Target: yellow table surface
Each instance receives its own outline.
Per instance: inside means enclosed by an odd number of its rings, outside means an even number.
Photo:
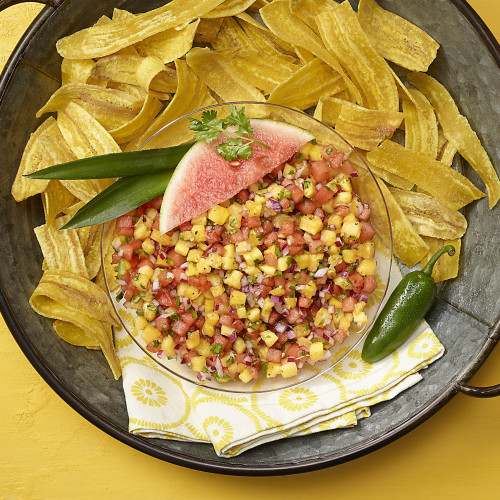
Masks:
[[[61,400],[41,378],[23,355],[0,316],[0,499],[40,499],[161,498],[190,500],[223,498],[254,499],[266,498],[309,499],[351,498],[396,499],[420,498],[487,499],[499,498],[500,476],[498,471],[500,398],[483,400],[458,395],[433,417],[399,440],[362,458],[333,468],[299,475],[268,478],[245,478],[218,475],[195,471],[166,463],[139,452],[117,441],[92,425]],[[23,4],[8,9],[0,15],[0,68],[40,6],[36,4]],[[500,2],[496,0],[468,0],[499,39],[500,35]],[[500,383],[500,348],[497,347],[471,382],[476,385],[489,385]]]

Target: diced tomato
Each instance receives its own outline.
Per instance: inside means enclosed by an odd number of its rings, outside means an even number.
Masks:
[[[247,337],[251,340],[255,340],[261,337],[259,331],[252,331],[254,332],[247,331],[245,334],[246,338]]]
[[[335,212],[338,215],[342,217],[346,217],[350,212],[350,208],[346,205],[340,205],[336,207]]]
[[[348,333],[343,330],[341,330],[339,329],[336,334],[333,335],[333,339],[338,343],[343,343],[343,342],[348,335],[346,334]]]
[[[345,160],[340,164],[339,169],[346,175],[352,175],[356,170],[353,164],[348,160]]]
[[[347,267],[347,263],[344,261],[340,262],[342,263],[336,265],[335,268],[337,272],[338,273],[339,273]]]
[[[321,205],[326,204],[329,200],[333,198],[334,194],[331,190],[324,186],[318,190],[314,196],[314,200],[321,204]]]
[[[117,235],[119,236],[123,236],[129,238],[129,237],[133,237],[134,233],[134,228],[132,227],[123,227],[125,228],[121,228],[117,229]]]
[[[216,305],[224,305],[224,304],[228,303],[229,299],[227,294],[226,293],[222,293],[222,294],[215,297],[214,296],[214,301]]]
[[[372,226],[370,222],[366,221],[361,221],[361,231],[359,239],[359,242],[363,243],[372,239],[375,233],[375,231]]]
[[[303,316],[298,307],[293,307],[295,308],[290,309],[287,319],[288,323],[292,324],[296,324],[297,323],[301,320]]]
[[[301,246],[305,244],[305,240],[303,236],[303,235],[298,232],[296,232],[292,234],[291,242],[291,246]]]
[[[268,362],[279,363],[281,363],[282,355],[282,354],[281,350],[273,348],[269,348],[267,352],[266,358]]]
[[[284,198],[278,202],[280,203],[280,204],[282,208],[286,210],[287,209],[291,206],[291,203],[289,199],[288,198]]]
[[[176,307],[176,302],[174,298],[170,296],[168,292],[164,290],[160,290],[156,295],[155,298],[159,303],[162,306],[167,308],[170,307]]]
[[[268,220],[264,220],[262,224],[263,231],[266,233],[268,233],[273,232],[274,228],[274,224],[270,221]]]
[[[230,238],[231,243],[235,244],[238,243],[245,241],[247,238],[242,230],[238,230],[237,232],[231,235],[230,236],[229,240]],[[248,235],[248,227],[246,227],[247,233]]]
[[[371,275],[366,275],[364,279],[364,283],[362,291],[364,293],[370,294],[377,288],[377,284],[373,276]]]
[[[281,171],[283,170],[285,164],[283,163],[275,167],[271,172],[271,174],[276,175]]]
[[[355,271],[351,273],[350,273],[348,278],[351,283],[352,283],[354,293],[360,293],[362,289],[364,284],[364,280],[360,273],[359,273]]]
[[[333,295],[337,297],[344,295],[345,291],[339,286],[340,285],[334,284],[333,291]]]
[[[253,217],[243,217],[242,220],[242,226],[250,228],[255,228],[261,226],[261,222],[260,217],[256,216],[251,216]]]
[[[345,312],[352,312],[354,311],[354,307],[357,303],[357,299],[353,297],[349,296],[351,297],[347,297],[342,300],[342,310]]]
[[[317,183],[321,183],[324,184],[328,182],[331,178],[331,173],[332,173],[331,169],[328,164],[325,160],[315,161],[311,162],[311,173]]]
[[[236,194],[236,198],[238,198],[244,203],[249,200],[250,196],[250,194],[248,190],[245,189]]]
[[[265,286],[262,284],[260,284],[255,287],[255,296],[258,297],[267,297],[269,294],[272,288],[271,286]]]
[[[167,278],[167,271],[164,270],[159,273],[158,278],[159,282],[162,287],[166,287],[168,284],[172,282],[172,278]]]
[[[311,298],[308,298],[304,296],[300,296],[297,303],[300,308],[308,308],[312,305],[313,301]]]
[[[272,310],[270,314],[269,318],[267,322],[268,324],[273,325],[280,319],[280,314],[279,314],[274,310]]]
[[[234,321],[232,325],[232,326],[236,331],[238,333],[242,332],[244,330],[245,326],[244,322],[238,319],[239,320]]]
[[[189,325],[183,321],[178,321],[173,324],[172,329],[176,334],[181,335],[186,335],[187,333],[190,329],[190,325]]]
[[[219,317],[219,321],[221,325],[231,326],[233,323],[233,319],[230,315],[224,314],[223,314]]]
[[[149,352],[155,353],[161,350],[161,345],[159,342],[153,341],[151,342],[149,342],[146,347]]]
[[[282,222],[280,233],[285,236],[290,236],[294,233],[295,227],[294,222],[291,220],[286,220]]]
[[[266,234],[263,238],[263,244],[267,247],[269,247],[278,243],[278,233],[273,232]]]
[[[195,328],[200,329],[202,328],[205,322],[205,318],[202,316],[200,316],[195,322],[194,324]]]
[[[129,261],[132,259],[134,250],[133,245],[130,243],[125,243],[121,245],[120,249],[122,252],[123,258]]]
[[[151,208],[153,208],[157,210],[160,210],[162,203],[163,199],[163,195],[160,195],[149,202]]]
[[[200,275],[199,277],[189,276],[187,278],[188,284],[195,287],[204,292],[208,290],[210,288],[211,284],[208,280],[206,275]]]
[[[130,301],[132,298],[134,294],[133,290],[126,290],[124,294],[124,298],[126,301]]]
[[[174,275],[173,280],[177,284],[181,282],[185,273],[183,269],[177,267],[170,270],[170,272]]]
[[[190,327],[196,322],[197,316],[195,317],[194,318],[191,312],[186,312],[181,315],[182,319],[182,321],[188,325]]]
[[[286,283],[286,279],[283,277],[275,277],[274,280],[274,287],[284,286],[282,287],[284,287]]]
[[[219,333],[217,333],[213,338],[213,345],[217,344],[221,344],[224,350],[231,347],[231,342],[230,344],[229,338],[224,336]]]
[[[362,220],[366,221],[370,217],[371,211],[372,210],[368,207],[363,207],[363,209],[360,215],[359,214],[359,219]]]
[[[309,252],[313,254],[315,254],[320,253],[325,251],[325,247],[324,243],[320,240],[313,240],[309,245]]]
[[[197,352],[194,349],[187,352],[187,353],[183,355],[183,359],[186,364],[190,364],[193,357],[194,357],[198,356]]]
[[[139,261],[137,265],[138,268],[145,266],[148,266],[152,268],[153,269],[155,269],[155,265],[153,264],[149,258],[144,258]]]
[[[290,256],[294,256],[300,253],[302,249],[302,246],[290,246],[288,249],[288,253]]]
[[[278,264],[278,262],[277,258],[274,254],[268,253],[264,255],[266,264],[275,268],[277,268]]]
[[[181,232],[188,231],[192,229],[192,225],[190,221],[186,221],[179,225],[179,229]]]
[[[173,265],[178,267],[179,266],[186,262],[186,261],[185,257],[176,252],[173,248],[172,250],[171,249],[167,254],[167,258],[171,259]]]
[[[159,230],[159,213],[155,218],[153,224],[152,229],[157,230]]]
[[[218,225],[214,225],[212,229],[206,229],[205,232],[208,244],[213,244],[220,241],[222,232],[223,232],[223,226]]]
[[[304,348],[295,343],[290,345],[285,352],[285,359],[288,357],[298,358],[302,356],[302,352]]]
[[[302,213],[306,215],[308,215],[313,214],[316,209],[317,208],[318,208],[316,203],[308,199],[305,199],[304,201],[298,204],[297,204],[296,208]]]
[[[112,264],[118,264],[119,262],[123,257],[118,255],[119,254],[115,253],[112,256]]]
[[[123,215],[117,218],[116,227],[118,229],[133,227],[134,227],[134,217],[131,215]]]
[[[301,202],[302,201],[304,197],[304,193],[302,189],[296,185],[292,183],[287,186],[286,187],[287,190],[291,192],[292,196],[292,199],[296,204]]]
[[[157,318],[155,321],[156,328],[161,332],[167,332],[170,328],[170,322],[168,318]]]
[[[266,286],[273,287],[275,282],[273,277],[268,276],[264,278],[261,283],[262,284]]]

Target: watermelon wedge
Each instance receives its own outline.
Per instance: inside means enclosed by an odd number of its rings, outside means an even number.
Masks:
[[[269,146],[269,149],[257,144],[252,144],[253,152],[249,159],[235,162],[227,162],[215,150],[216,146],[227,139],[224,133],[211,143],[198,142],[190,149],[178,164],[165,192],[161,209],[159,228],[161,233],[166,233],[186,221],[203,213],[215,205],[228,199],[258,180],[275,168],[286,161],[302,148],[307,143],[315,138],[311,133],[303,129],[281,122],[263,119],[252,119],[251,123],[253,130],[253,138]]]

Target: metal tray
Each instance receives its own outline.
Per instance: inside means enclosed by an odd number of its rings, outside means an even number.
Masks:
[[[43,222],[43,212],[38,196],[16,205],[9,192],[26,141],[41,121],[34,118],[36,112],[60,85],[60,58],[55,49],[55,42],[60,38],[93,23],[103,14],[111,15],[113,6],[137,12],[145,11],[144,2],[127,0],[92,2],[88,0],[43,0],[46,6],[28,29],[9,60],[0,79],[0,159],[0,220],[3,236],[0,240],[0,250],[3,266],[0,276],[0,308],[7,324],[24,353],[48,384],[71,406],[92,423],[117,439],[145,453],[169,462],[199,470],[236,475],[277,475],[310,471],[346,462],[390,443],[427,419],[460,391],[482,397],[500,395],[500,387],[474,388],[466,384],[492,350],[500,335],[500,274],[499,257],[500,237],[497,231],[499,208],[489,211],[486,198],[465,209],[469,227],[462,249],[463,255],[459,277],[446,284],[427,319],[447,349],[446,356],[423,372],[424,380],[392,400],[374,407],[372,416],[354,428],[320,433],[264,445],[231,459],[217,458],[211,445],[141,438],[127,433],[128,420],[121,383],[113,380],[102,354],[68,345],[54,334],[49,321],[36,315],[29,306],[28,300],[40,277],[42,256],[32,229]],[[500,163],[500,145],[497,132],[500,121],[500,46],[486,26],[464,0],[380,0],[381,5],[419,25],[440,42],[441,49],[429,72],[446,85],[480,137],[498,171]],[[480,187],[483,182],[465,163],[462,167],[466,175]],[[20,0],[0,0],[1,10]],[[147,1],[148,10],[165,2]]]

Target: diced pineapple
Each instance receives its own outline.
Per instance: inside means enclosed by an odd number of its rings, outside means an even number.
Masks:
[[[267,346],[259,346],[257,349],[257,351],[259,355],[260,358],[265,359],[267,358],[267,354],[269,349]]]
[[[243,255],[243,254],[248,252],[251,248],[251,245],[248,244],[248,242],[244,241],[236,244],[236,248],[235,248],[237,256],[238,255]]]
[[[306,215],[301,217],[300,220],[299,228],[313,235],[317,234],[323,228],[323,224],[320,217],[310,214],[312,215]]]
[[[221,335],[228,337],[232,336],[230,335],[236,332],[235,331],[233,328],[232,328],[226,325],[222,325],[221,328]]]
[[[207,274],[211,271],[211,267],[204,258],[200,258],[196,265],[197,271],[201,274]]]
[[[225,284],[234,288],[239,289],[241,288],[241,281],[243,274],[241,271],[237,270],[233,270],[225,274],[224,281]]]
[[[214,253],[209,254],[206,259],[206,263],[215,269],[220,269],[222,266],[223,262],[223,258],[218,254],[214,252]]]
[[[262,240],[263,236],[262,233],[257,233],[256,229],[251,229],[249,233],[247,241],[253,247],[257,246],[262,244]]]
[[[156,317],[157,311],[157,306],[153,305],[152,303],[144,302],[142,307],[143,311],[143,318],[147,321],[154,321],[152,320]]]
[[[257,247],[253,247],[251,251],[244,253],[243,256],[248,266],[254,266],[256,263],[256,261],[260,261],[264,259],[264,257],[262,253]]]
[[[148,327],[148,323],[144,317],[142,316],[136,316],[134,319],[134,326],[138,331],[143,330],[147,325]]]
[[[357,271],[364,277],[368,275],[372,275],[375,273],[376,265],[376,261],[372,259],[365,259],[361,261],[361,262],[357,267]]]
[[[199,332],[200,331],[196,330],[188,333],[188,337],[186,341],[186,347],[189,349],[193,349],[195,348],[199,345],[200,341],[200,337]]]
[[[289,378],[297,375],[298,372],[296,363],[292,362],[287,362],[285,363],[280,365],[280,372],[283,378]]]
[[[240,380],[245,383],[246,383],[250,382],[253,378],[253,377],[250,371],[246,368],[239,374],[239,376]]]
[[[237,307],[244,306],[246,301],[246,294],[242,292],[234,290],[231,293],[229,302],[231,306]]]
[[[213,337],[215,330],[214,326],[210,325],[206,322],[203,325],[202,330],[203,334],[210,337]]]
[[[311,254],[310,257],[310,261],[308,266],[308,270],[312,272],[316,271],[319,267],[319,263],[323,260],[324,256],[323,252],[318,254]]]
[[[307,198],[311,198],[315,195],[317,191],[316,188],[316,184],[314,178],[310,177],[304,180],[304,194]]]
[[[216,325],[219,319],[219,314],[216,312],[207,312],[205,315],[205,323],[209,325],[214,326]]]
[[[324,354],[324,347],[322,342],[313,342],[311,345],[309,352],[311,362],[314,363],[322,359]]]
[[[270,276],[274,276],[276,272],[276,268],[273,267],[266,264],[263,264],[259,266],[259,269],[267,275]]]
[[[149,280],[153,275],[154,271],[151,266],[146,265],[145,266],[141,266],[138,270],[138,274],[146,276]]]
[[[328,302],[328,303],[330,306],[334,306],[336,308],[341,308],[342,306],[342,302],[337,299],[338,298],[332,297],[331,297]]]
[[[335,215],[331,215],[328,219],[328,226],[332,226],[333,225],[337,231],[340,230],[342,223],[342,218],[340,215],[334,214]]]
[[[199,242],[201,242],[206,241],[205,226],[200,224],[196,224],[195,226],[194,224],[191,230],[194,238],[194,241]]]
[[[344,261],[348,264],[350,264],[356,262],[357,258],[357,253],[356,249],[346,249],[342,251],[342,257]]]
[[[161,349],[166,356],[173,356],[175,352],[175,343],[172,337],[168,335],[161,340]]]
[[[335,177],[335,182],[341,187],[343,191],[350,193],[352,192],[352,184],[350,178],[343,174],[339,174],[339,175]]]
[[[229,216],[229,210],[226,208],[219,205],[216,205],[210,209],[208,213],[208,218],[216,224],[218,225],[222,225],[225,223]]]
[[[309,350],[312,344],[312,342],[308,339],[306,337],[302,337],[297,339],[297,343],[298,345],[303,347],[308,350]]]
[[[320,145],[315,145],[313,144],[309,152],[309,158],[313,161],[319,161],[323,159],[323,156],[321,152],[322,149]]]
[[[260,274],[260,270],[255,266],[247,266],[244,270],[245,274],[250,275],[248,276],[256,277]]]
[[[205,312],[206,314],[214,311],[215,309],[215,303],[213,299],[209,298],[205,298],[204,302]]]
[[[185,271],[186,275],[189,276],[193,276],[197,277],[200,274],[197,267],[197,264],[193,263],[194,262],[189,262],[187,269]]]
[[[337,238],[336,233],[337,232],[327,229],[326,229],[321,232],[321,239],[325,244],[327,246],[335,246],[335,242]]]
[[[284,301],[285,301],[285,306],[290,309],[296,306],[297,304],[297,298],[295,297],[286,297]]]
[[[340,319],[339,323],[339,327],[341,330],[348,331],[351,323],[352,322],[352,318],[349,317],[348,314],[346,314]]]
[[[240,229],[241,227],[241,216],[237,215],[234,215],[230,214],[228,221],[224,226],[228,229]]]
[[[235,352],[240,354],[244,352],[246,349],[246,345],[244,340],[240,337],[238,337],[235,342],[234,342],[232,347]]]
[[[299,292],[303,295],[308,298],[312,298],[316,293],[317,289],[315,282],[311,281],[309,283],[305,285],[303,289]]]
[[[144,341],[147,343],[151,342],[159,337],[160,335],[159,331],[155,328],[150,325],[147,325],[143,330],[141,335]]]
[[[150,229],[147,227],[145,223],[141,221],[137,223],[136,224],[134,228],[134,238],[143,240],[149,237],[151,233]]]
[[[145,291],[146,290],[149,283],[150,279],[147,275],[138,273],[131,279],[133,284],[137,289],[141,291]]]
[[[286,292],[284,287],[280,285],[281,286],[279,286],[275,288],[270,291],[270,294],[276,296],[281,296],[285,295]]]
[[[322,328],[331,323],[332,317],[332,316],[328,311],[328,310],[322,307],[318,311],[314,319],[314,325],[319,328]]]
[[[192,226],[199,225],[205,226],[207,221],[207,215],[208,214],[204,213],[200,215],[191,219]]]
[[[194,248],[190,250],[189,251],[186,258],[188,262],[198,263],[203,254],[203,250],[196,248]]]
[[[236,312],[237,312],[238,317],[241,319],[246,319],[247,317],[247,311],[245,307],[238,307]]]
[[[339,205],[348,205],[351,203],[352,199],[352,194],[349,192],[343,191],[335,195],[334,199],[336,204]]]
[[[344,219],[341,230],[341,235],[344,240],[349,240],[353,241],[359,238],[361,231],[361,224],[357,219],[354,214],[348,214]]]
[[[259,216],[261,216],[262,210],[262,204],[252,200],[247,200],[245,204],[246,207],[248,211],[250,217]]]
[[[287,256],[283,257],[279,257],[278,260],[278,271],[285,271],[291,266],[292,260],[290,256]]]
[[[272,347],[276,342],[278,340],[278,336],[273,332],[269,330],[266,330],[262,332],[261,331],[260,335],[262,339],[268,347]]]
[[[346,278],[341,277],[343,276],[338,275],[338,276],[334,278],[334,284],[338,285],[340,287],[344,290],[352,289],[352,283]]]
[[[311,254],[301,254],[297,256],[296,255],[295,259],[297,266],[301,269],[305,269],[309,266]]]
[[[151,239],[165,246],[173,246],[177,243],[178,239],[179,233],[178,231],[175,231],[172,236],[170,236],[166,234],[161,234],[159,230],[154,229],[151,233]]]
[[[259,320],[260,318],[261,311],[260,310],[258,307],[253,307],[255,308],[250,309],[247,314],[248,320],[251,322],[255,322]]]
[[[201,291],[195,287],[193,286],[189,286],[186,288],[185,295],[186,297],[193,301],[194,300],[201,294]]]
[[[291,179],[294,178],[297,171],[295,167],[287,163],[288,164],[285,164],[283,171],[283,176]]]
[[[186,241],[179,239],[174,248],[175,252],[183,256],[187,256],[188,253],[190,249],[193,245]]]
[[[195,371],[196,372],[201,372],[206,365],[206,357],[204,356],[196,356],[192,358],[191,359],[191,369]]]
[[[222,269],[229,271],[230,270],[237,269],[238,265],[234,257],[229,257],[223,256],[222,259]]]
[[[267,367],[266,376],[268,378],[273,378],[279,375],[280,373],[281,363],[269,362]]]
[[[357,247],[357,251],[359,256],[365,259],[372,259],[374,256],[375,250],[375,246],[373,241],[368,241],[366,242],[361,244]]]
[[[143,241],[141,246],[145,253],[151,254],[154,252],[155,248],[151,238],[148,237]]]
[[[235,254],[235,245],[233,244],[229,244],[224,246],[224,257],[230,257],[234,258]]]
[[[209,342],[205,339],[201,339],[199,343],[196,347],[195,349],[197,353],[201,356],[209,356],[212,354],[210,350],[211,346]]]

